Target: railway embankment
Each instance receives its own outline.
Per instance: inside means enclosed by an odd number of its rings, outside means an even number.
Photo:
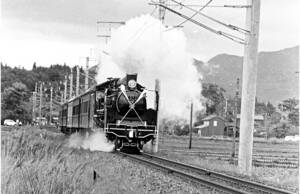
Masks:
[[[66,145],[67,137],[60,133],[28,126],[29,127],[21,127],[1,128],[1,188],[3,193],[89,193],[211,193],[211,190],[183,181],[179,178],[149,167],[135,163],[116,154],[71,148]]]

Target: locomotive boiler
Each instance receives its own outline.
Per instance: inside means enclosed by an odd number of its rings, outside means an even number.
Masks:
[[[60,117],[60,126],[62,133],[69,134],[76,132],[85,132],[100,131],[104,132],[108,140],[114,142],[115,146],[115,149],[121,149],[125,147],[135,148],[142,150],[144,144],[157,138],[157,132],[159,101],[159,86],[157,81],[156,84],[155,90],[149,90],[137,82],[137,74],[127,74],[123,79],[117,78],[110,78],[105,82],[94,86],[84,93],[68,101],[61,106]],[[148,100],[151,94],[152,101]]]

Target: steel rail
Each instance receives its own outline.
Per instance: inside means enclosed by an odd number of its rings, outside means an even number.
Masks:
[[[249,189],[258,191],[264,193],[271,193],[292,194],[292,192],[273,187],[254,182],[239,178],[224,174],[201,168],[186,164],[181,163],[164,158],[144,153],[143,156],[166,163],[169,165],[176,166],[182,169],[182,168],[191,171],[196,172],[199,174],[204,175],[218,179],[233,184],[240,186],[246,187]]]
[[[199,155],[203,156],[208,155],[226,156],[230,156],[231,158],[230,152],[214,152],[196,151],[178,150],[161,149],[163,150],[161,151],[170,152],[175,152],[188,154]],[[273,159],[290,160],[298,160],[298,156],[294,155],[290,156],[290,155],[283,156],[275,155],[269,155],[253,154],[253,157],[256,158]]]
[[[260,166],[273,167],[292,168],[298,168],[298,164],[299,160],[297,158],[293,157],[272,156],[267,156],[257,155],[253,158],[253,166]],[[162,150],[165,151],[181,153],[184,153],[188,155],[194,155],[202,157],[206,159],[213,159],[215,158],[219,160],[228,161],[232,161],[232,156],[231,158],[230,153],[218,153],[198,152],[189,152],[174,150]],[[234,161],[237,161],[237,159],[235,156]]]
[[[174,168],[154,162],[150,160],[144,159],[146,158],[135,156],[137,155],[132,155],[121,152],[118,153],[121,154],[121,155],[142,163],[152,166],[158,169],[161,169],[165,171],[170,174],[171,173],[185,179],[187,179],[195,183],[198,183],[204,186],[218,190],[222,192],[231,193],[244,194],[249,193],[242,190],[232,187],[218,183],[219,182],[212,181],[208,179],[202,178],[204,177],[195,176],[186,172],[178,170]]]
[[[161,151],[172,152],[176,152],[192,154],[210,154],[229,155],[232,153],[230,152],[215,152],[199,151],[195,150],[179,149],[173,149],[175,150],[169,149],[161,149]],[[289,152],[291,153],[284,155],[286,156],[272,155],[266,155],[258,154],[259,152],[257,154],[253,154],[253,156],[258,157],[268,157],[273,158],[277,157],[282,158],[298,158],[298,152]],[[297,155],[292,155],[292,154],[296,154]]]

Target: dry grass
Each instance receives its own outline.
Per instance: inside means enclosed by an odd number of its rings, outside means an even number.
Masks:
[[[6,131],[2,131],[1,144],[1,173],[1,185],[2,193],[114,193],[210,193],[212,192],[198,186],[192,185],[178,178],[164,174],[159,171],[138,164],[114,154],[99,152],[93,152],[85,150],[69,148],[65,146],[65,139],[63,135],[38,129],[28,127],[24,128],[13,129]],[[97,178],[94,182],[93,175],[94,170],[97,172]]]

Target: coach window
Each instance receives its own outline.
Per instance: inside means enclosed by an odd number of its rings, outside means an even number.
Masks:
[[[104,107],[104,98],[105,96],[103,92],[97,92],[96,99],[98,109],[103,109]]]
[[[217,126],[217,121],[213,121],[213,126]]]

